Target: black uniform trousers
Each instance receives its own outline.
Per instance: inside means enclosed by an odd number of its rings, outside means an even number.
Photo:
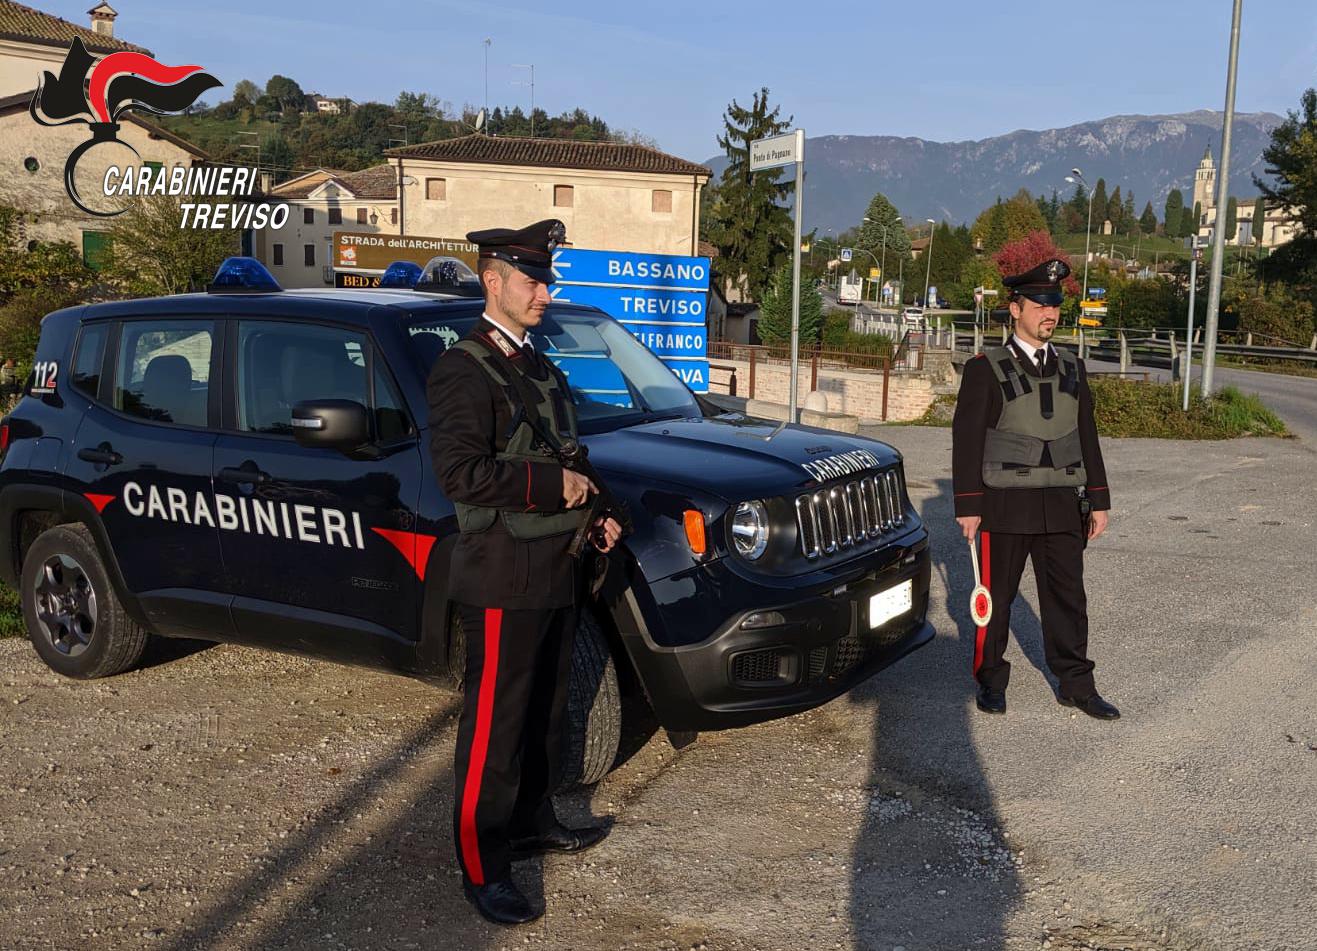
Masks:
[[[465,692],[455,751],[454,838],[460,865],[467,880],[479,886],[510,875],[509,839],[549,830],[556,822],[551,795],[561,776],[562,742],[577,608],[503,609],[458,605],[466,639]]]
[[[974,658],[974,675],[980,684],[990,690],[1003,691],[1007,688],[1011,664],[1003,658],[1009,639],[1011,605],[1015,599],[1026,559],[1032,560],[1037,585],[1046,662],[1060,682],[1059,693],[1065,698],[1082,699],[1096,693],[1093,674],[1094,664],[1087,658],[1088,620],[1083,577],[1084,538],[1081,530],[1027,534],[981,531],[979,535],[979,555],[982,580],[992,597],[992,615],[986,627],[977,628]]]

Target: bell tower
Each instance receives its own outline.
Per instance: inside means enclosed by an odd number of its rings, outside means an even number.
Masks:
[[[1205,215],[1214,205],[1216,186],[1215,180],[1216,170],[1209,143],[1197,169],[1195,175],[1192,203],[1188,206],[1192,209],[1196,205],[1200,206]]]

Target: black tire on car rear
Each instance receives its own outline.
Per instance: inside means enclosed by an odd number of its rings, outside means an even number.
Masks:
[[[53,526],[37,537],[24,555],[20,591],[23,614],[29,637],[39,655],[52,670],[71,678],[92,679],[116,675],[137,665],[149,638],[148,632],[127,616],[113,588],[90,531],[82,523]]]

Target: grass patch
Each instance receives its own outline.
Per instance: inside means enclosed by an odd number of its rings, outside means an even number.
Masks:
[[[26,632],[18,593],[4,583],[0,581],[0,638],[13,637],[26,637]]]
[[[1284,423],[1254,395],[1246,395],[1233,387],[1225,387],[1206,400],[1191,391],[1188,413],[1183,411],[1180,385],[1172,383],[1148,383],[1092,377],[1090,381],[1098,430],[1101,436],[1182,439],[1226,439],[1244,436],[1288,436]]]

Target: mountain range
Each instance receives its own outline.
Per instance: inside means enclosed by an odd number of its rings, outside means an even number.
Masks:
[[[1064,200],[1075,188],[1064,181],[1072,167],[1080,167],[1091,184],[1103,177],[1109,194],[1119,185],[1124,196],[1133,188],[1137,215],[1149,199],[1160,219],[1169,190],[1179,187],[1190,204],[1195,172],[1209,145],[1219,165],[1222,113],[1205,110],[1179,114],[1116,116],[1043,131],[1021,130],[977,141],[941,142],[886,136],[833,135],[807,138],[804,229],[841,231],[859,224],[872,194],[882,191],[909,222],[943,218],[953,224],[970,223],[999,197],[1007,199],[1024,187],[1036,196],[1058,191]],[[1241,198],[1258,194],[1251,175],[1264,173],[1262,154],[1282,117],[1269,113],[1235,114],[1229,190]],[[715,182],[728,162],[724,155],[704,162],[713,169]]]

